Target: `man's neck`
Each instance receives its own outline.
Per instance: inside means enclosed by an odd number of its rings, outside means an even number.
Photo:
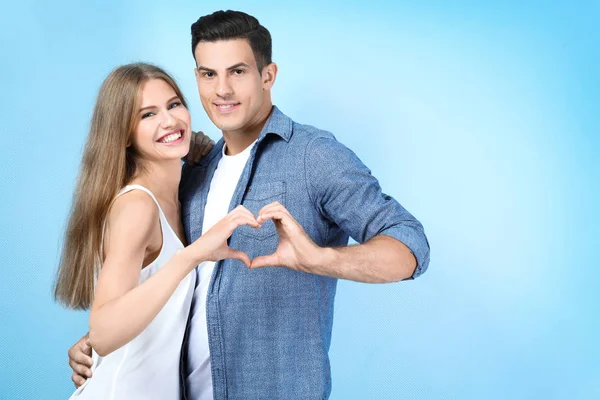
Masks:
[[[273,107],[271,104],[267,109],[259,114],[254,123],[242,129],[234,131],[223,131],[223,137],[226,144],[225,154],[230,156],[239,154],[240,153],[257,140],[271,113]]]

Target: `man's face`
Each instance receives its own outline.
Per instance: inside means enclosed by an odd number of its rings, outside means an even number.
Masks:
[[[268,95],[270,86],[263,81],[261,71],[258,71],[255,58],[248,41],[244,39],[236,39],[211,42],[200,42],[195,49],[195,59],[197,64],[196,79],[202,104],[211,121],[224,132],[242,131],[258,123],[263,117],[266,106],[270,109],[270,101]]]

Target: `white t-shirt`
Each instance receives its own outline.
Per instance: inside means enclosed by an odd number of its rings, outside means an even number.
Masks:
[[[188,399],[193,400],[213,400],[213,393],[210,358],[206,316],[206,301],[208,289],[215,263],[206,261],[197,267],[198,277],[192,303],[188,342],[187,354],[188,360],[186,384],[188,391]],[[211,182],[205,206],[202,235],[228,214],[229,206],[241,175],[256,141],[234,157],[225,155],[225,145],[223,149],[223,155],[218,165]]]

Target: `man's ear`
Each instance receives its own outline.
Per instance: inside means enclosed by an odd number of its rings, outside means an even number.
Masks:
[[[263,86],[263,90],[270,90],[274,84],[275,82],[278,69],[277,65],[274,63],[270,63],[263,68],[262,74]]]

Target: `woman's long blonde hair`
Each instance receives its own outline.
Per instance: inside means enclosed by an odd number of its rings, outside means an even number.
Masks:
[[[65,235],[61,258],[54,285],[54,299],[66,307],[74,309],[88,309],[93,302],[95,278],[103,257],[101,253],[104,222],[112,202],[120,189],[129,183],[143,167],[135,152],[134,146],[127,146],[131,135],[136,126],[138,110],[140,106],[140,87],[146,81],[152,79],[162,79],[172,87],[182,102],[187,107],[184,97],[174,80],[161,68],[145,63],[135,63],[118,67],[110,73],[101,86],[94,109],[89,132],[76,185],[71,212]]]

